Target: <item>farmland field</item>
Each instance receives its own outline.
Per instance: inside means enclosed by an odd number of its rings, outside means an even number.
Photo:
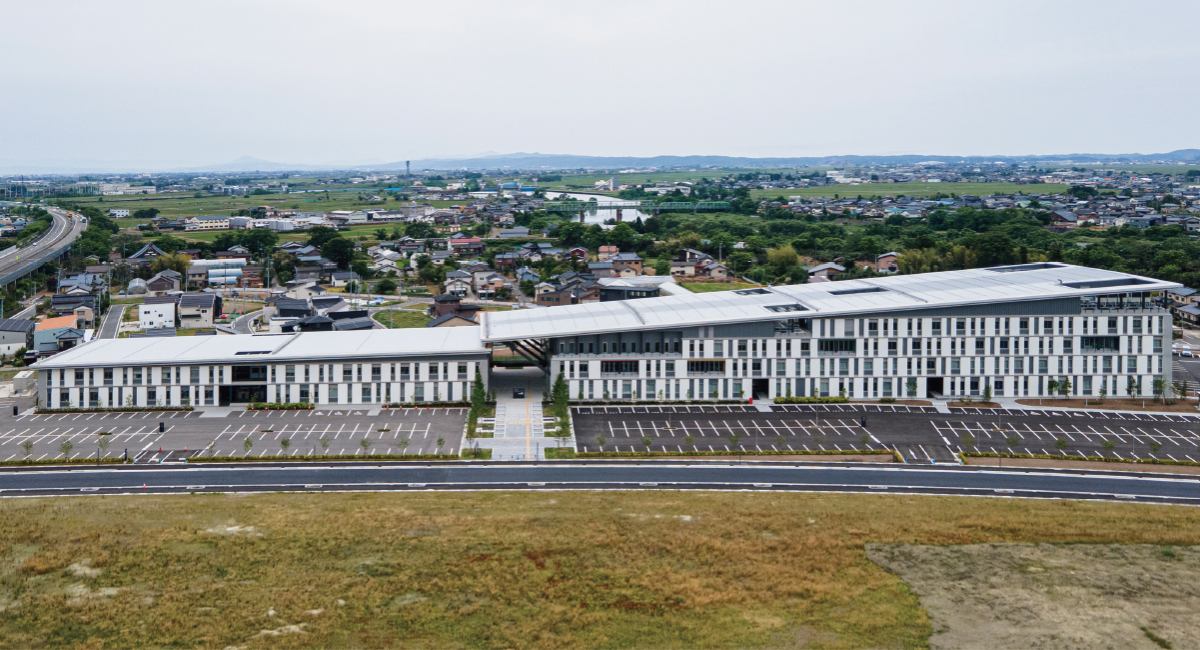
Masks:
[[[911,496],[682,492],[410,492],[406,493],[125,496],[7,499],[0,502],[0,648],[118,647],[363,648],[404,647],[437,648],[922,648],[934,633],[959,638],[958,647],[1014,647],[1001,639],[977,636],[1004,620],[1023,627],[1045,613],[1063,617],[1045,620],[1064,629],[1119,628],[1141,635],[1138,625],[1184,647],[1195,627],[1193,600],[1200,512],[1193,508],[1142,504]],[[1032,635],[1037,629],[1020,631],[1026,647],[1073,647]],[[1154,647],[1118,634],[1112,647]],[[1067,601],[1055,602],[1055,574],[1068,586]],[[1137,609],[1121,611],[1120,600],[1137,600]]]
[[[839,198],[882,196],[930,196],[940,193],[944,195],[957,195],[968,194],[980,196],[1021,192],[1026,193],[1059,193],[1068,189],[1068,185],[1050,184],[1024,185],[1013,183],[950,183],[874,183],[859,185],[841,185],[792,189],[751,190],[751,197],[758,199],[772,199],[781,196],[786,199],[791,196]]]

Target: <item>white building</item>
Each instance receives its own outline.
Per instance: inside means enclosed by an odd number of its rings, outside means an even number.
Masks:
[[[1157,379],[1171,382],[1171,315],[1150,297],[1181,284],[1055,262],[979,269],[707,293],[555,307],[528,312],[488,312],[481,314],[483,341],[529,351],[549,348],[550,380],[560,373],[569,381],[571,398],[663,400],[840,395],[859,399],[980,395],[985,385],[1003,397],[1049,396],[1049,380],[1069,380],[1072,395],[1151,396]]]
[[[480,341],[478,327],[373,330],[255,335],[95,340],[36,362],[41,402],[51,408],[70,406],[104,407],[125,404],[131,397],[136,405],[222,405],[255,401],[336,404],[459,402],[468,400],[477,368],[486,381],[489,352]]]
[[[127,209],[110,209],[108,213],[110,217],[115,218],[128,218],[130,215],[130,211]]]
[[[176,321],[175,317],[176,307],[175,303],[162,303],[158,304],[146,304],[138,305],[139,328],[144,330],[175,327]]]

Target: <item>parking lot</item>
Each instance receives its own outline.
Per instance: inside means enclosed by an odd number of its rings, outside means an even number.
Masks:
[[[772,412],[718,413],[681,413],[678,418],[658,414],[575,412],[576,437],[581,450],[598,451],[597,436],[603,438],[608,451],[646,451],[645,438],[650,438],[649,449],[664,451],[794,451],[799,450],[894,449],[913,462],[952,461],[955,453],[968,450],[1039,454],[1200,461],[1200,416],[1185,414],[1135,414],[1095,411],[1065,411],[1043,412],[1020,410],[969,408],[952,409],[952,414],[938,413],[931,407],[913,407],[845,404],[841,405],[787,405]]]
[[[93,413],[30,415],[0,417],[0,460],[62,458],[62,443],[71,443],[70,457],[129,457],[143,462],[156,462],[164,458],[177,459],[198,454],[220,456],[333,454],[337,455],[459,453],[467,414],[465,408],[438,408],[434,409],[386,409],[373,416],[363,409],[295,411],[236,411],[220,417],[203,416],[198,412]],[[100,440],[107,440],[107,449],[100,450]]]

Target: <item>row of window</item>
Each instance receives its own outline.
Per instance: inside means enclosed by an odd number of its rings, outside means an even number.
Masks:
[[[902,318],[880,319],[853,318],[839,319],[818,319],[816,331],[819,337],[890,336],[924,336],[928,325],[928,336],[948,336],[1071,335],[1078,329],[1080,334],[1163,334],[1165,316],[1047,316],[1041,317],[946,318]]]
[[[828,375],[896,375],[900,374],[935,375],[974,374],[988,372],[1000,374],[1022,374],[1075,373],[1078,366],[1080,372],[1107,373],[1137,373],[1142,366],[1149,372],[1162,372],[1162,356],[1110,355],[1020,357],[970,357],[890,358],[791,359],[791,376]],[[728,374],[735,377],[789,376],[789,359],[697,359],[685,361],[688,376]],[[638,360],[605,360],[600,362],[600,376],[624,375],[641,376],[643,370]],[[645,377],[676,377],[676,362],[672,360],[646,360]],[[588,379],[590,373],[589,362],[566,361],[559,369],[569,379]]]
[[[50,370],[48,376],[49,386],[71,386],[177,384],[211,384],[233,382],[293,383],[297,381],[310,382],[356,382],[369,381],[392,381],[469,379],[469,364],[465,362],[425,363],[341,364],[265,365],[207,366],[182,366],[107,368],[85,368]]]

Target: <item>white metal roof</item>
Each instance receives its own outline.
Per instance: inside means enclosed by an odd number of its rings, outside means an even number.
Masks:
[[[34,368],[213,363],[278,363],[290,361],[403,356],[427,356],[486,352],[477,327],[450,328],[376,329],[370,330],[263,335],[229,335],[186,337],[95,340],[38,361]]]
[[[1056,263],[1026,265],[1029,270],[1020,270],[1021,266],[999,267],[797,285],[766,287],[753,294],[730,291],[677,295],[628,301],[605,302],[506,312],[488,312],[482,316],[483,340],[489,342],[774,320],[792,317],[826,317],[1084,296],[1136,291],[1162,291],[1182,286],[1175,283],[1099,269]],[[1128,280],[1129,285],[1098,288],[1076,288],[1063,283]],[[798,305],[804,310],[796,312],[777,312],[767,307]]]

